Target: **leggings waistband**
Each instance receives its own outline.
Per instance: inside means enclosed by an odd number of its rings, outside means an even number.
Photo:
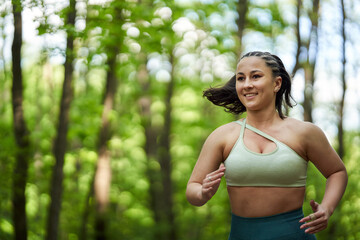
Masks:
[[[298,222],[304,215],[301,207],[291,211],[269,216],[261,217],[255,217],[251,218],[238,216],[232,213],[231,227],[231,231],[229,236],[229,240],[296,240],[314,240],[316,239],[314,235],[305,233],[304,229],[300,229],[301,223]]]
[[[232,217],[236,218],[237,220],[244,221],[273,221],[280,220],[286,218],[294,218],[303,217],[303,212],[302,208],[299,208],[297,209],[282,213],[268,216],[262,217],[243,217],[236,215],[233,213],[232,212]]]

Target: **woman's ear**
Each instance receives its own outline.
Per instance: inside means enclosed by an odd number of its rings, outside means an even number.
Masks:
[[[280,90],[282,83],[282,78],[279,76],[278,75],[275,79],[274,84],[274,92],[278,92]]]

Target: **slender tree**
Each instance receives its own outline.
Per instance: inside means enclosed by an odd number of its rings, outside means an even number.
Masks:
[[[55,159],[55,164],[53,170],[50,195],[51,199],[48,215],[46,238],[48,240],[56,240],[58,237],[59,222],[63,188],[63,170],[67,141],[67,135],[69,123],[69,115],[70,107],[73,97],[73,89],[72,85],[73,79],[72,73],[73,75],[74,45],[74,36],[73,31],[75,23],[75,18],[76,14],[75,9],[76,0],[70,0],[66,18],[67,32],[67,41],[64,68],[64,78],[61,101],[60,104],[60,111],[57,129],[57,135],[55,141],[54,140],[53,152]]]
[[[171,100],[173,96],[175,80],[173,72],[171,79],[167,84],[164,102],[165,106],[164,118],[164,122],[163,126],[155,126],[150,119],[152,114],[151,109],[152,97],[151,99],[149,76],[147,71],[145,65],[141,65],[138,77],[144,93],[139,100],[142,118],[142,123],[145,129],[145,135],[146,139],[144,148],[149,162],[147,171],[147,175],[150,182],[149,192],[150,194],[150,204],[154,214],[154,218],[157,225],[155,232],[155,238],[164,240],[169,239],[177,239],[176,227],[175,222],[175,217],[173,209],[173,182],[171,178],[172,168],[172,158],[170,152],[170,145],[171,141],[170,137],[171,133],[172,117],[171,119],[172,109]],[[154,161],[158,162],[160,166],[160,171],[152,167]],[[173,67],[174,62],[172,54],[171,53],[170,61]]]
[[[85,201],[85,202],[81,219],[81,222],[79,234],[79,240],[86,240],[88,239],[87,225],[88,219],[91,212],[91,198],[92,198],[94,194],[94,190],[93,185],[94,187],[94,181],[95,177],[93,177],[91,182],[90,185],[89,190],[86,196]]]
[[[153,113],[151,107],[153,100],[153,92],[158,83],[152,80],[146,67],[148,56],[146,51],[142,51],[137,58],[140,63],[137,77],[142,90],[138,101],[142,123],[145,133],[145,139],[144,150],[146,154],[148,162],[148,166],[146,171],[147,177],[150,183],[149,187],[150,207],[153,213],[156,226],[154,230],[154,238],[162,240],[170,239],[177,240],[174,210],[173,209],[173,182],[171,178],[172,168],[172,158],[170,152],[170,146],[171,124],[172,120],[171,115],[172,111],[171,100],[173,96],[174,88],[174,76],[173,69],[174,59],[172,54],[173,48],[173,39],[169,32],[169,28],[165,27],[160,29],[155,30],[157,35],[159,31],[163,37],[163,44],[160,45],[158,51],[166,51],[170,56],[169,60],[172,67],[171,80],[166,84],[165,97],[163,101],[165,106],[164,115],[164,124],[160,125],[152,120]],[[145,9],[149,8],[153,8],[153,1],[141,1],[141,7]],[[160,40],[154,34],[155,38],[143,44],[147,47],[153,46],[156,41]],[[170,27],[171,23],[166,20],[166,26]],[[176,7],[172,6],[172,11],[176,11]],[[169,7],[173,3],[167,3]],[[155,167],[157,164],[160,168]]]
[[[26,201],[25,192],[28,172],[29,160],[31,156],[30,149],[29,131],[28,131],[24,116],[23,103],[23,80],[21,64],[22,32],[22,2],[19,0],[13,0],[12,2],[14,19],[14,35],[12,47],[12,73],[13,77],[12,94],[12,101],[13,119],[14,133],[17,146],[15,160],[16,158],[13,174],[13,193],[12,197],[13,209],[14,235],[16,240],[27,240],[27,228],[26,205]]]
[[[120,51],[120,47],[123,39],[122,32],[115,27],[123,22],[122,17],[122,3],[114,2],[112,6],[113,10],[113,19],[108,27],[109,32],[109,36],[106,37],[110,39],[105,46],[107,57],[107,74],[103,97],[103,108],[101,125],[98,140],[98,157],[94,180],[94,190],[96,206],[95,213],[95,238],[98,240],[103,240],[107,239],[106,235],[107,219],[107,211],[109,200],[109,196],[111,181],[111,154],[108,148],[108,143],[112,136],[112,131],[111,116],[115,103],[115,96],[117,91],[118,81],[116,74],[117,70],[117,57]]]
[[[94,185],[94,189],[96,204],[95,226],[96,238],[98,240],[102,240],[106,239],[106,215],[109,199],[109,195],[111,179],[111,168],[110,164],[111,156],[108,146],[108,142],[111,138],[112,134],[111,129],[111,112],[114,108],[116,89],[117,91],[116,62],[116,56],[119,51],[117,47],[114,47],[113,52],[108,54],[108,64],[109,68],[107,74],[105,91],[104,92],[103,107],[101,128],[98,139],[98,159],[95,176]]]
[[[344,0],[340,0],[341,4],[341,25],[342,47],[341,49],[342,53],[342,57],[341,61],[342,65],[341,78],[342,93],[339,105],[339,111],[338,115],[339,119],[338,124],[338,153],[341,159],[342,158],[343,158],[345,154],[344,139],[344,135],[343,122],[344,114],[345,96],[347,87],[345,78],[346,76],[346,38],[347,40],[345,28],[346,18],[346,13],[345,9]]]
[[[302,40],[300,32],[300,22],[301,14],[302,0],[297,0],[296,9],[296,23],[295,32],[297,47],[295,57],[295,64],[293,68],[291,76],[295,76],[296,73],[300,67],[300,56],[302,44],[301,40]]]
[[[176,240],[177,238],[175,224],[174,220],[173,205],[173,185],[171,177],[172,169],[172,158],[170,152],[170,147],[171,141],[170,137],[171,133],[172,118],[171,117],[172,113],[172,109],[171,100],[173,96],[174,92],[175,79],[174,70],[174,57],[171,48],[170,50],[170,62],[172,67],[171,72],[171,76],[170,80],[167,85],[166,96],[164,101],[165,105],[164,121],[164,125],[160,133],[159,139],[158,154],[158,158],[161,168],[162,185],[163,189],[162,194],[162,198],[164,202],[163,210],[164,214],[163,222],[166,223],[165,234],[164,233],[165,239],[171,239]]]
[[[237,50],[237,54],[240,55],[242,51],[243,46],[242,45],[242,41],[244,30],[246,26],[246,17],[248,9],[248,0],[239,0],[237,6],[237,11],[239,18],[238,16],[237,23],[238,29],[237,33],[239,41],[239,46]]]
[[[292,76],[295,76],[299,69],[303,69],[305,82],[303,107],[304,111],[303,115],[305,121],[313,122],[312,112],[314,99],[314,95],[313,90],[315,82],[315,68],[317,59],[318,49],[318,29],[320,4],[320,0],[314,0],[313,2],[312,9],[308,10],[307,14],[311,22],[310,30],[310,34],[307,38],[302,36],[300,32],[300,24],[301,14],[303,7],[302,0],[296,0],[296,19],[295,34],[297,46],[295,56],[295,64],[292,70]],[[306,57],[303,59],[299,58],[302,53]]]
[[[85,198],[84,205],[81,216],[81,221],[79,233],[79,240],[87,240],[88,238],[88,233],[87,229],[88,219],[90,215],[92,212],[93,201],[91,201],[94,195],[94,184],[96,171],[95,171],[91,179],[92,179],[89,184],[88,191]],[[83,17],[85,18],[86,30],[88,29],[91,21],[90,19],[89,13],[91,10],[92,5],[87,2],[86,3],[86,15]],[[90,89],[89,88],[89,85],[86,80],[86,90]],[[83,44],[86,45],[87,43]]]
[[[312,9],[309,12],[309,16],[311,23],[310,35],[306,44],[306,57],[307,55],[306,61],[301,65],[304,70],[305,85],[304,92],[304,100],[303,104],[304,112],[304,120],[307,121],[312,122],[313,120],[312,114],[314,98],[314,92],[313,90],[315,82],[315,68],[317,59],[318,49],[318,32],[319,14],[319,10],[320,0],[314,0]]]
[[[148,162],[146,172],[150,185],[149,184],[150,208],[154,215],[154,219],[156,226],[160,226],[161,222],[161,209],[163,205],[163,199],[161,199],[161,189],[157,186],[159,186],[160,178],[157,169],[153,167],[155,165],[152,163],[157,161],[157,154],[158,150],[157,138],[159,130],[152,122],[152,115],[151,106],[152,102],[151,89],[151,83],[148,71],[146,68],[146,54],[142,53],[139,56],[139,60],[143,62],[139,65],[138,77],[137,75],[142,91],[142,95],[138,101],[139,106],[140,110],[141,119],[141,123],[144,128],[145,137],[144,150],[146,154]],[[155,233],[155,239],[162,239],[160,232],[156,230]]]

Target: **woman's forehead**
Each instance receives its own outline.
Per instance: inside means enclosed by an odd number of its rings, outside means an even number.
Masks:
[[[252,57],[246,57],[240,60],[237,66],[237,72],[242,70],[251,71],[255,69],[260,69],[262,70],[269,69],[265,62],[262,58],[254,56],[250,56]]]

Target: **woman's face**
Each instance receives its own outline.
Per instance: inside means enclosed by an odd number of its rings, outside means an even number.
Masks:
[[[280,89],[281,85],[281,77],[273,77],[271,68],[267,66],[264,60],[259,57],[246,57],[240,60],[237,67],[236,74],[236,89],[239,99],[248,111],[258,111],[268,107],[275,107],[276,92]]]

